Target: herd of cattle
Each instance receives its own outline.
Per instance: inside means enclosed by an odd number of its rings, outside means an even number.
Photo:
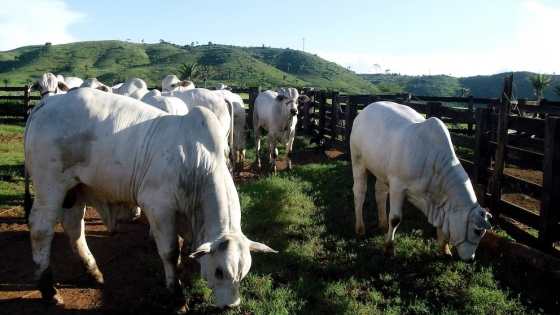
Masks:
[[[200,262],[202,277],[215,294],[218,308],[234,307],[239,304],[239,284],[251,267],[251,251],[277,253],[265,244],[249,240],[242,232],[240,203],[231,173],[236,163],[243,164],[245,153],[244,130],[246,117],[243,100],[220,83],[215,90],[195,88],[191,82],[169,75],[162,82],[162,90],[149,90],[142,79],[132,79],[111,88],[94,79],[63,78],[46,72],[29,89],[40,92],[42,100],[32,111],[26,125],[24,141],[26,167],[33,182],[35,193],[32,209],[26,209],[39,289],[45,302],[58,305],[63,301],[54,286],[50,265],[50,248],[56,223],[60,221],[69,239],[70,244],[93,283],[103,284],[103,277],[85,240],[84,219],[86,204],[94,207],[109,230],[115,232],[119,221],[129,219],[140,209],[146,215],[165,269],[166,281],[175,308],[184,308],[185,300],[178,277],[177,263],[187,259],[186,254]],[[365,237],[362,209],[369,171],[377,178],[375,190],[380,227],[388,230],[384,251],[392,253],[395,230],[401,220],[403,203],[406,198],[423,211],[438,233],[438,247],[441,255],[451,255],[448,243],[454,245],[462,259],[471,260],[484,231],[491,228],[486,211],[478,205],[471,183],[454,153],[446,127],[436,118],[426,119],[408,107],[388,102],[378,102],[369,105],[356,117],[351,134],[351,152],[354,182],[356,235]],[[278,143],[285,145],[290,170],[298,103],[310,100],[293,88],[282,88],[277,91],[264,91],[256,98],[253,117],[257,158],[255,162],[260,167],[259,150],[262,131],[267,131],[269,162],[274,172]],[[390,212],[388,218],[385,205],[390,195]],[[183,247],[179,248],[179,237],[183,239]]]

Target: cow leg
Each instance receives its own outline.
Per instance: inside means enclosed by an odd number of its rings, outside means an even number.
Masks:
[[[62,304],[63,300],[54,286],[51,268],[50,267],[50,254],[51,244],[54,234],[54,229],[59,215],[61,202],[53,201],[50,202],[41,197],[41,194],[36,191],[35,199],[29,217],[29,225],[33,259],[35,264],[35,275],[38,282],[38,289],[41,293],[43,301],[48,304]]]
[[[355,160],[354,155],[352,161],[353,177],[354,183],[353,185],[354,201],[356,221],[355,228],[355,232],[357,237],[362,239],[365,238],[365,228],[363,220],[362,210],[366,192],[367,188],[367,183],[368,171],[362,166],[360,161]]]
[[[389,227],[386,241],[384,245],[383,252],[385,254],[391,254],[393,253],[396,228],[400,223],[402,216],[402,208],[404,201],[404,193],[399,189],[392,188],[399,185],[391,185],[389,191],[390,189],[390,202],[389,223]]]
[[[387,200],[389,193],[389,188],[386,184],[379,180],[376,180],[375,189],[375,195],[378,213],[378,225],[381,230],[386,233],[389,227],[387,216]]]
[[[98,285],[103,285],[104,281],[102,273],[99,270],[95,259],[89,249],[85,237],[85,230],[84,217],[86,209],[86,205],[80,194],[76,194],[76,199],[75,203],[71,208],[62,210],[60,217],[61,223],[67,236],[68,236],[70,245],[75,254],[77,255],[81,262],[83,270],[93,284]]]
[[[273,174],[277,174],[276,161],[276,160],[278,156],[278,151],[276,147],[276,143],[274,135],[270,131],[267,136],[268,143],[269,161],[270,166],[272,170]]]
[[[449,248],[449,246],[446,240],[443,232],[440,226],[437,228],[438,244],[438,250],[440,254],[441,257],[447,258],[451,258],[452,254]]]
[[[147,214],[148,218],[153,217],[149,224],[154,228],[152,229],[160,258],[162,259],[166,276],[166,283],[167,287],[170,291],[172,299],[172,303],[174,307],[181,308],[185,307],[186,300],[183,294],[182,288],[179,282],[177,268],[179,257],[179,245],[176,221],[172,214],[157,210],[164,209],[160,207],[150,214]]]
[[[291,159],[292,153],[292,149],[294,138],[292,137],[290,137],[288,142],[286,145],[286,153],[288,165],[288,171],[291,171],[292,169]]]
[[[254,129],[255,135],[255,143],[256,157],[255,164],[259,169],[261,166],[260,158],[261,138],[262,132],[261,128],[257,127]]]

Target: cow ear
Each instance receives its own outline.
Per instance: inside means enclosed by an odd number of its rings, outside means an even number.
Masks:
[[[475,228],[480,229],[491,230],[492,228],[490,222],[486,220],[486,218],[476,213],[472,213],[470,219],[470,221],[474,224]]]
[[[192,85],[192,82],[187,80],[182,81],[180,82],[180,86],[185,87],[190,85],[191,83]]]
[[[266,252],[266,253],[270,252],[274,253],[278,253],[278,251],[272,249],[266,245],[261,243],[252,241],[248,239],[247,239],[250,251],[259,252]]]
[[[188,256],[191,258],[198,259],[207,254],[210,253],[211,249],[211,242],[208,242],[203,244],[199,247],[190,255]]]
[[[40,86],[38,82],[35,82],[35,83],[29,86],[28,87],[28,92],[33,92],[38,91],[40,90]]]
[[[58,81],[58,88],[63,91],[68,91],[69,89],[68,87],[64,82]]]
[[[307,95],[303,94],[305,95],[301,95],[298,97],[298,101],[299,100],[303,102],[308,102],[310,99]]]
[[[227,87],[226,90],[231,91],[232,91],[232,88],[231,87]]]
[[[109,90],[107,86],[103,85],[100,86],[96,89],[98,89],[105,92],[109,92]]]

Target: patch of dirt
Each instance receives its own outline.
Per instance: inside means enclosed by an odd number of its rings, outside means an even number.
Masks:
[[[86,214],[86,237],[88,245],[104,275],[106,284],[104,288],[91,287],[82,275],[80,264],[71,249],[61,226],[57,225],[52,244],[51,265],[55,282],[59,291],[65,302],[63,306],[47,306],[41,303],[39,292],[35,290],[34,269],[28,228],[21,216],[22,209],[0,213],[0,314],[67,314],[79,312],[90,314],[164,314],[171,313],[166,304],[168,300],[163,267],[155,246],[148,239],[149,227],[140,223],[120,224],[120,234],[111,236],[101,221],[96,211],[88,207]],[[311,151],[294,151],[292,159],[293,167],[313,162],[323,162],[340,157],[343,153],[335,150],[328,150],[323,153]],[[235,173],[234,179],[237,184],[252,182],[271,171],[267,164],[267,159],[261,158],[262,168],[258,171],[251,161],[247,161],[241,171]],[[540,207],[540,202],[514,192],[503,193],[505,199],[532,211]],[[507,169],[506,173],[532,181],[542,180],[542,176],[531,170]],[[187,266],[188,272],[198,274],[199,268],[197,261],[189,260]],[[277,161],[278,172],[284,172],[288,166],[282,156]],[[13,140],[5,136],[0,135],[0,142]]]
[[[7,143],[15,141],[23,141],[23,134],[19,134],[9,135],[0,134],[0,143]]]

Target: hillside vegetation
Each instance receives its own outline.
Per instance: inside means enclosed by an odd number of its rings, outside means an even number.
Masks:
[[[502,73],[491,75],[466,77],[458,78],[445,75],[421,76],[410,76],[394,74],[361,74],[361,76],[376,86],[385,85],[397,86],[404,92],[410,93],[414,95],[435,96],[443,96],[447,97],[456,96],[461,96],[458,88],[463,87],[470,89],[468,95],[481,98],[498,98],[503,88],[504,77],[510,73]],[[514,72],[514,97],[517,99],[524,99],[532,100],[536,99],[531,85],[527,78],[534,74],[530,72]],[[553,86],[560,83],[560,75],[551,75],[553,80],[551,85],[544,92],[544,98],[553,101],[560,101],[560,97],[554,91]]]
[[[264,88],[274,88],[282,86],[309,86],[318,89],[335,89],[347,93],[378,93],[376,87],[355,73],[335,63],[327,61],[309,53],[288,49],[261,47],[242,47],[218,45],[181,46],[164,42],[156,44],[142,44],[119,41],[95,41],[55,45],[29,46],[5,52],[0,52],[0,83],[7,79],[12,86],[23,85],[33,81],[45,71],[65,76],[94,77],[107,84],[122,82],[126,78],[138,77],[144,79],[149,86],[159,86],[163,78],[169,74],[177,74],[182,63],[191,64],[210,65],[216,68],[217,74],[206,83],[209,87],[221,81],[231,86],[241,87],[260,86]],[[202,81],[194,79],[196,86],[203,86]]]
[[[313,54],[290,49],[264,47],[243,47],[211,44],[205,45],[186,45],[182,46],[162,41],[156,44],[134,43],[122,41],[101,41],[79,42],[60,45],[42,45],[28,46],[0,53],[0,85],[19,86],[32,82],[44,72],[50,72],[64,76],[95,77],[106,84],[111,85],[121,82],[128,78],[138,77],[144,79],[149,87],[159,86],[163,77],[169,74],[179,75],[179,69],[182,64],[212,65],[218,73],[207,81],[207,86],[211,87],[217,83],[222,82],[234,87],[260,86],[264,89],[284,86],[311,87],[320,90],[337,90],[343,93],[356,94],[393,94],[397,92],[405,92],[417,95],[444,96],[460,96],[459,88],[469,88],[469,95],[482,98],[499,97],[505,74],[459,78],[444,75],[422,76],[409,76],[394,74],[358,74],[333,62],[327,61]],[[528,72],[515,72],[514,77],[514,95],[518,98],[534,99],[532,88],[526,78],[533,74]],[[554,75],[552,85],[544,91],[544,97],[550,100],[560,101],[560,97],[554,93],[553,85],[560,84],[560,76]],[[193,80],[197,86],[203,86],[202,80]]]

